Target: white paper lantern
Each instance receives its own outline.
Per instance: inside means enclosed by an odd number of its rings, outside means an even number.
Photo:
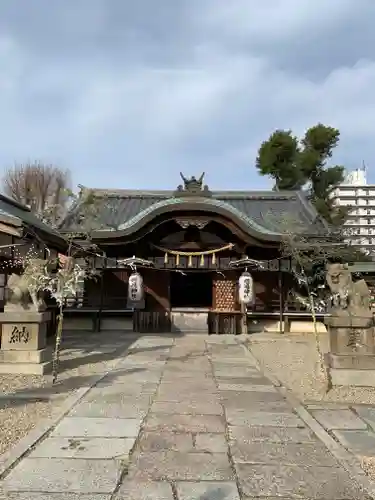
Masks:
[[[253,280],[252,276],[247,272],[243,272],[239,279],[239,300],[241,303],[248,304],[253,302],[254,291]]]
[[[144,297],[144,291],[143,280],[142,276],[138,273],[134,273],[129,276],[128,285],[128,301],[132,303],[138,303],[142,301]]]

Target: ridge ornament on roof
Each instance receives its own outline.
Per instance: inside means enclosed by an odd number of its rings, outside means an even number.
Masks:
[[[209,190],[207,185],[203,185],[203,180],[205,175],[204,171],[198,179],[194,175],[190,179],[186,178],[180,171],[180,175],[182,179],[184,184],[178,186],[176,191],[175,191],[174,195],[179,197],[184,196],[212,197],[212,193]]]

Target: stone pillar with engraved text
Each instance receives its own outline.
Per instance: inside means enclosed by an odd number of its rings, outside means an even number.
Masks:
[[[51,370],[52,362],[52,349],[47,346],[46,334],[48,321],[50,320],[50,312],[46,312],[44,301],[40,298],[38,293],[30,293],[26,283],[22,276],[12,275],[8,283],[8,299],[3,313],[0,313],[1,335],[0,364],[0,373],[17,373],[41,375]]]

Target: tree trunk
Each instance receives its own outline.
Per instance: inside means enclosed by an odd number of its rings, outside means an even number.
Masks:
[[[59,310],[57,329],[56,333],[55,346],[54,354],[53,358],[52,375],[53,378],[52,383],[54,384],[57,382],[59,365],[60,353],[62,337],[63,329],[63,312],[62,305],[60,305]]]
[[[326,392],[328,393],[332,388],[332,384],[330,375],[329,370],[325,367],[324,358],[321,346],[318,329],[316,316],[315,309],[314,299],[309,290],[308,292],[313,323],[316,348],[319,360],[319,370],[326,384]]]
[[[242,303],[241,304],[241,334],[243,335],[247,335],[248,331],[247,320],[247,309],[246,304]]]

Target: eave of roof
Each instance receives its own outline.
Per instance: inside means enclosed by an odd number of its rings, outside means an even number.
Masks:
[[[297,195],[298,191],[264,191],[256,190],[250,191],[228,190],[220,190],[218,191],[210,191],[212,197],[220,199],[236,198],[241,199],[289,199]],[[106,189],[94,188],[92,190],[95,196],[113,198],[153,198],[157,197],[164,198],[170,198],[174,196],[176,192],[175,190],[139,190],[117,189]]]
[[[1,209],[0,210],[0,220],[2,223],[16,227],[22,227],[22,220],[18,217],[9,214],[5,211]]]
[[[65,238],[57,231],[43,222],[31,212],[29,208],[6,196],[0,193],[0,220],[3,220],[7,224],[13,225],[17,227],[23,227],[31,233],[38,233],[39,238],[48,246],[48,244],[52,245],[59,250],[65,250],[68,244]]]

